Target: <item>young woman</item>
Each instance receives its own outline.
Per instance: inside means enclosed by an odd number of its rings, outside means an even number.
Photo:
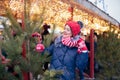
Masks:
[[[55,40],[53,44],[48,48],[47,49],[52,56],[50,64],[50,69],[56,70],[60,70],[64,73],[62,74],[57,76],[58,80],[75,80],[75,72],[76,66],[80,71],[80,80],[84,80],[83,71],[86,66],[88,59],[88,51],[83,41],[78,34],[80,33],[80,27],[78,23],[73,21],[70,21],[66,23],[64,28],[64,32],[63,32],[62,36],[58,36]],[[82,45],[81,43],[82,41]]]

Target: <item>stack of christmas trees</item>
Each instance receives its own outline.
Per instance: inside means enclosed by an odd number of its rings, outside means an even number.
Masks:
[[[101,68],[99,73],[95,74],[96,78],[96,79],[100,80],[98,79],[103,80],[118,80],[120,79],[119,75],[120,77],[120,39],[118,38],[118,34],[113,33],[116,31],[114,30],[113,32],[109,31],[108,32],[104,32],[104,34],[100,35],[99,34],[98,40],[97,44],[98,43],[97,51],[95,55],[95,56],[97,60],[101,66],[100,66]]]

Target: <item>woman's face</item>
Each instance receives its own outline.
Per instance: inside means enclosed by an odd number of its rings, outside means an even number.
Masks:
[[[69,26],[67,24],[64,28],[64,30],[63,34],[66,35],[72,36],[72,32]]]

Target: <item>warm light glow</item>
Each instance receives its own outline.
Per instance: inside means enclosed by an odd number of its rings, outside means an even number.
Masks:
[[[111,28],[110,31],[113,32],[114,30],[115,29]]]
[[[118,30],[114,30],[116,31],[113,33],[117,34],[118,32]]]
[[[33,20],[39,17],[42,12],[44,9],[43,19],[44,17],[44,23],[50,24],[54,23],[61,27],[63,27],[66,21],[68,21],[72,16],[73,18],[73,20],[76,21],[82,21],[84,24],[85,29],[84,33],[86,34],[90,32],[90,29],[94,29],[99,35],[101,32],[108,31],[110,28],[109,22],[106,21],[98,18],[99,17],[95,17],[95,16],[83,11],[79,9],[75,6],[74,5],[73,12],[73,16],[71,13],[69,9],[71,7],[70,4],[65,3],[60,0],[33,0],[33,2],[30,2],[33,4],[30,4],[30,15]],[[17,12],[18,15],[19,13],[19,12],[23,10],[23,4],[22,2],[18,0],[19,1],[15,0],[11,0],[10,3],[10,7],[12,10]],[[114,33],[116,33],[120,30],[116,29],[118,30]],[[115,25],[114,27],[116,27]],[[112,32],[112,29],[111,30]]]
[[[2,34],[1,30],[0,32],[0,36]]]
[[[100,25],[96,23],[95,24],[94,29],[100,29]]]
[[[120,38],[120,32],[118,35],[118,38]]]
[[[23,10],[24,5],[23,4],[21,1],[17,0],[11,0],[9,4],[11,9],[11,10],[16,11],[18,11],[22,12]]]

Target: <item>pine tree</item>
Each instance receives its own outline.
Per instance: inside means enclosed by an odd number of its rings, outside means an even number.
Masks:
[[[10,80],[11,77],[11,80],[21,80],[23,79],[22,72],[22,71],[32,73],[33,77],[37,79],[37,76],[40,75],[41,75],[42,79],[45,80],[47,79],[45,78],[53,79],[55,75],[61,73],[60,71],[48,71],[48,69],[45,73],[43,70],[43,66],[45,62],[50,60],[50,58],[47,53],[39,53],[35,50],[35,46],[37,45],[36,39],[31,36],[32,34],[36,32],[41,33],[41,29],[43,22],[44,18],[43,20],[44,9],[43,11],[40,15],[35,18],[37,19],[31,20],[29,17],[29,11],[25,10],[24,11],[24,29],[23,26],[22,28],[20,22],[19,24],[13,15],[12,16],[12,11],[8,8],[6,8],[6,14],[9,21],[10,21],[11,25],[6,24],[6,20],[5,19],[2,23],[4,27],[4,31],[3,33],[4,39],[1,43],[0,41],[0,48],[4,49],[5,50],[7,54],[7,58],[11,60],[8,64],[0,65],[0,80],[6,80]],[[45,46],[45,47],[49,46],[52,40],[53,34],[53,33],[45,37],[45,40],[43,42]],[[15,67],[14,68],[14,69],[18,76],[19,75],[17,78],[11,73],[10,73],[5,69],[4,68],[9,66]],[[25,57],[23,56],[22,55],[23,48],[22,47],[24,43],[24,45],[26,54]],[[6,78],[7,73],[9,76],[7,77]],[[26,5],[24,7],[26,10]],[[3,74],[4,76],[4,77],[2,76]],[[25,2],[24,4],[26,4]],[[40,18],[37,18],[38,17]],[[54,26],[55,28],[55,25]],[[12,78],[11,76],[12,75]],[[5,79],[4,78],[5,76]]]
[[[97,49],[96,58],[98,61],[102,66],[103,68],[99,71],[101,72],[97,74],[96,79],[105,80],[118,80],[120,79],[119,75],[120,77],[120,68],[119,70],[120,66],[120,51],[119,53],[120,49],[120,40],[114,32],[107,32],[103,35],[99,36],[98,41],[98,45]]]

